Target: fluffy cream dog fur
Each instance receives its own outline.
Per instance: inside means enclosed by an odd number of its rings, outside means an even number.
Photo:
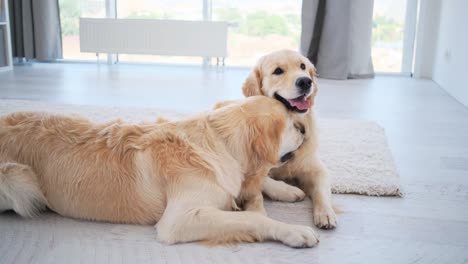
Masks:
[[[14,113],[0,118],[0,211],[12,209],[22,216],[28,217],[36,215],[46,207],[64,216],[117,223],[156,224],[157,238],[166,243],[197,241],[207,241],[217,243],[245,241],[277,240],[293,247],[309,247],[318,243],[318,236],[311,227],[286,224],[269,218],[264,215],[261,189],[265,176],[270,169],[282,165],[302,143],[304,138],[303,119],[290,112],[278,101],[262,96],[258,96],[234,103],[229,106],[182,121],[135,125],[115,121],[104,124],[95,124],[85,119],[37,113]],[[235,212],[239,204],[245,211]]]
[[[336,227],[337,223],[336,215],[332,207],[331,198],[331,190],[327,171],[317,155],[317,147],[318,143],[315,116],[312,107],[318,90],[314,65],[306,58],[295,51],[281,50],[267,55],[261,58],[253,69],[242,88],[245,97],[262,95],[276,99],[284,104],[291,112],[295,112],[305,126],[305,138],[304,143],[296,153],[291,161],[271,171],[270,176],[274,178],[283,180],[296,179],[300,188],[309,195],[313,203],[313,214],[314,224],[319,227],[328,229]],[[264,185],[263,192],[272,199],[289,202],[305,197],[303,192],[282,182],[267,178]],[[224,102],[217,105],[217,107],[227,105],[231,102]]]

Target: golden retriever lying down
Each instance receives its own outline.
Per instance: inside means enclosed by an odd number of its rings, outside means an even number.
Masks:
[[[169,244],[192,241],[208,241],[214,243],[249,241],[276,240],[293,247],[311,247],[318,243],[318,236],[311,227],[286,224],[264,216],[261,188],[264,179],[270,169],[283,164],[303,142],[303,125],[297,115],[290,112],[278,101],[262,96],[236,102],[229,106],[182,121],[138,125],[126,124],[116,121],[104,124],[94,124],[88,120],[40,113],[14,113],[0,118],[0,211],[11,209],[25,217],[33,216],[46,206],[61,215],[76,218],[117,223],[156,224],[158,239]],[[240,204],[245,211],[234,211]]]

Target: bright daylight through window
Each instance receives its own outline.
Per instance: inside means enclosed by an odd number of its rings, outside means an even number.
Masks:
[[[241,0],[237,1],[219,0],[206,1],[200,0],[184,0],[180,1],[160,0],[116,0],[117,18],[148,19],[199,20],[204,20],[203,10],[206,3],[210,4],[210,16],[213,21],[225,21],[229,23],[228,44],[228,56],[225,61],[227,66],[252,66],[260,56],[269,52],[280,49],[298,49],[301,31],[301,13],[302,1],[298,0],[285,1],[281,0]],[[401,72],[402,68],[406,6],[407,0],[386,1],[382,0],[375,0],[374,7],[372,45],[372,53],[375,72]],[[65,60],[96,60],[95,54],[87,53],[80,53],[79,44],[79,17],[106,18],[106,0],[59,0],[61,11],[62,35]],[[168,63],[185,64],[201,64],[201,58],[195,57],[164,56],[119,54],[120,62]]]

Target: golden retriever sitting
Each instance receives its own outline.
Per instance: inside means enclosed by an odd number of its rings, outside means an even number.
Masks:
[[[303,121],[277,101],[263,96],[236,102],[229,106],[182,121],[139,125],[125,124],[119,121],[102,124],[94,124],[88,120],[40,113],[14,113],[0,118],[0,211],[12,209],[24,217],[34,216],[46,206],[61,215],[76,218],[117,223],[156,224],[158,239],[169,244],[192,241],[208,241],[214,243],[249,241],[276,240],[293,247],[310,247],[318,244],[318,236],[311,227],[287,224],[266,217],[263,213],[263,202],[261,190],[265,176],[271,168],[282,165],[302,143],[304,138]],[[235,212],[237,205],[241,205],[246,211]]]
[[[331,190],[327,170],[317,156],[317,147],[318,143],[315,116],[312,108],[317,91],[315,68],[309,60],[295,51],[282,50],[266,55],[260,59],[243,86],[243,92],[246,97],[260,95],[274,98],[283,104],[291,113],[295,113],[305,126],[305,137],[303,145],[296,151],[294,157],[287,163],[271,171],[270,176],[276,179],[297,179],[300,188],[309,195],[313,203],[313,214],[314,224],[319,227],[328,229],[336,227],[337,223],[336,216],[331,203]],[[263,192],[272,199],[292,202],[298,197],[303,199],[304,193],[296,188],[287,185],[283,182],[267,178],[265,182]],[[227,105],[231,102],[224,102],[217,105],[218,107]]]

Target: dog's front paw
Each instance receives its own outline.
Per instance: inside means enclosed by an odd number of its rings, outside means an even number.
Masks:
[[[337,225],[337,218],[333,208],[329,207],[316,207],[318,208],[314,208],[313,214],[314,224],[318,227],[324,229],[332,229],[336,227]]]
[[[265,192],[270,199],[278,201],[287,202],[294,202],[301,201],[305,198],[306,194],[300,189],[294,186],[293,186],[281,181],[276,181],[276,184],[274,190],[270,190],[269,192]]]
[[[319,243],[319,236],[311,227],[298,225],[288,225],[280,231],[277,235],[277,239],[286,245],[296,248],[313,247]]]

